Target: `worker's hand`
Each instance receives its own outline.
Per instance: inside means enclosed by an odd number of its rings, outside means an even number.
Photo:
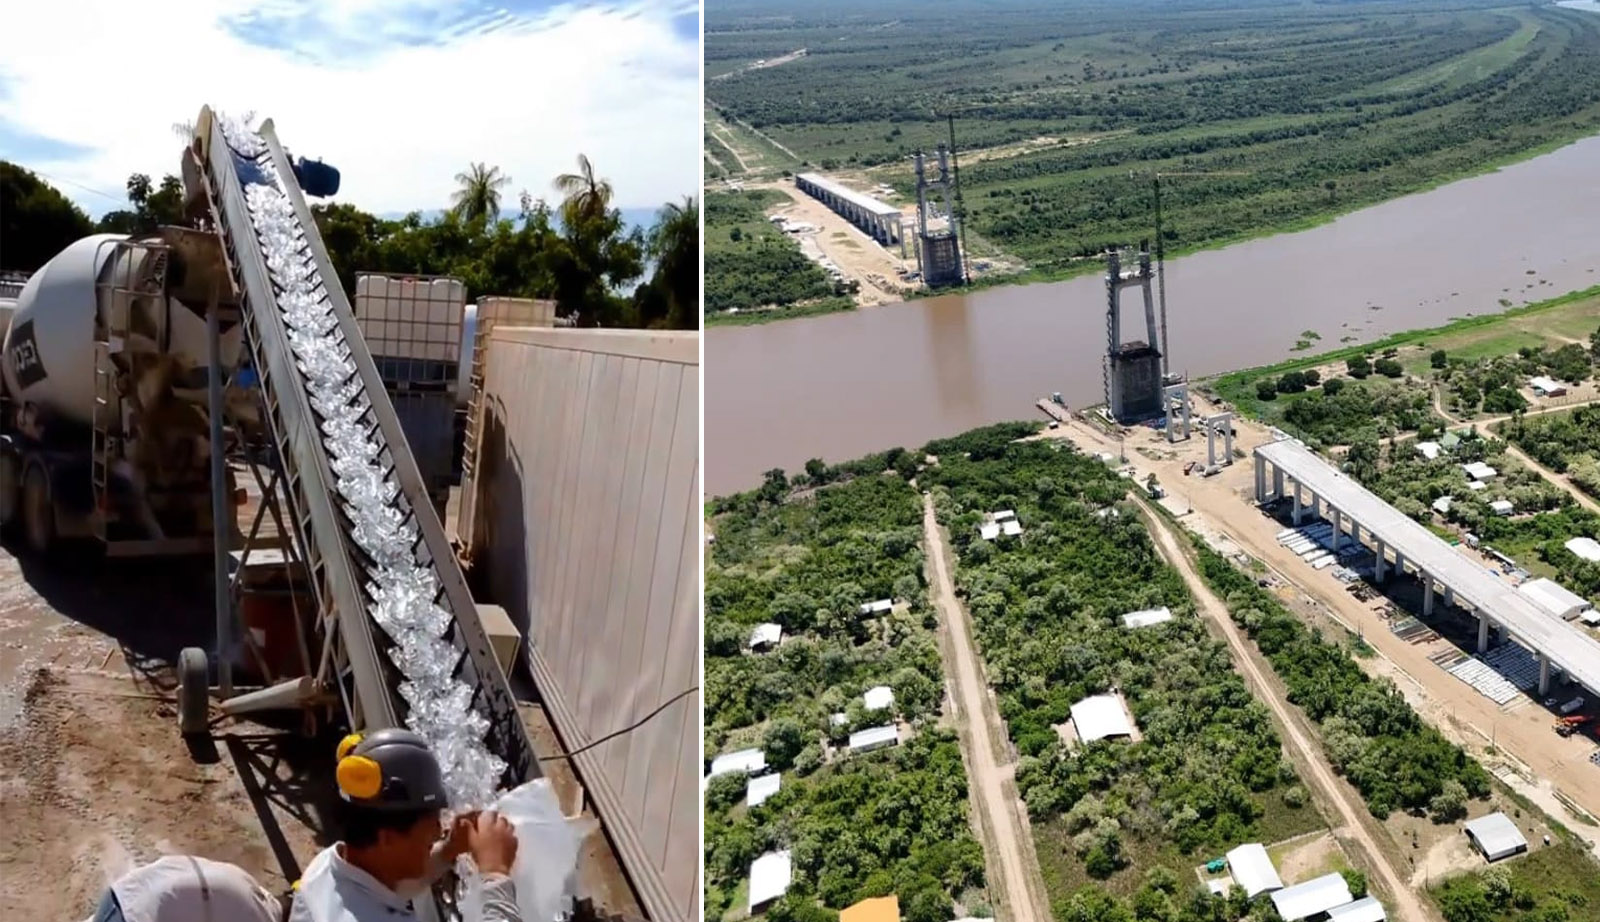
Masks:
[[[457,815],[452,818],[448,834],[440,849],[440,854],[447,864],[453,864],[457,857],[468,852],[470,845],[472,831],[480,814],[477,810]]]
[[[512,825],[502,816],[491,811],[485,811],[477,815],[469,836],[469,848],[474,862],[480,873],[508,875],[514,862],[518,845]]]

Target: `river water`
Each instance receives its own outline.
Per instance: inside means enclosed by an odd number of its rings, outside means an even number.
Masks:
[[[705,331],[705,488],[712,495],[753,487],[768,468],[800,469],[813,456],[836,462],[894,446],[909,447],[1001,419],[1040,418],[1033,401],[1059,390],[1071,407],[1101,402],[1106,303],[1103,276],[1092,275],[1061,282],[1013,286],[753,327],[719,327]],[[1505,169],[1364,209],[1305,232],[1278,235],[1168,261],[1166,271],[1172,369],[1197,377],[1286,359],[1303,330],[1321,334],[1316,350],[1337,347],[1346,335],[1366,340],[1455,318],[1500,311],[1502,298],[1521,305],[1600,282],[1600,138],[1591,138]],[[1137,288],[1124,291],[1123,339],[1144,338]]]

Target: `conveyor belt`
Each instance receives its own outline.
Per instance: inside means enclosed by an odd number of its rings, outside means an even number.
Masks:
[[[295,541],[319,602],[318,628],[326,667],[334,672],[353,729],[405,726],[407,703],[397,692],[401,677],[388,656],[389,638],[368,614],[367,575],[373,564],[352,538],[319,424],[296,365],[273,284],[248,211],[241,172],[249,175],[259,166],[230,150],[220,119],[204,109],[197,134],[214,212],[240,300],[246,345],[264,396],[266,426],[280,456]],[[437,574],[441,596],[435,602],[452,616],[445,639],[460,652],[453,676],[473,690],[473,707],[489,721],[485,748],[506,762],[502,789],[539,776],[539,767],[506,681],[496,662],[459,567],[377,371],[271,121],[257,131],[268,148],[258,162],[273,165],[306,235],[306,254],[325,281],[337,321],[370,405],[364,421],[401,491],[393,504],[420,534],[417,561]]]

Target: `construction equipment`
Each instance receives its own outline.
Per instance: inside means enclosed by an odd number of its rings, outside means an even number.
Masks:
[[[73,245],[31,280],[5,344],[6,393],[29,431],[7,433],[7,508],[16,513],[19,473],[26,498],[28,470],[46,478],[44,493],[59,510],[71,489],[114,498],[113,486],[181,456],[185,475],[209,468],[209,479],[183,481],[184,494],[169,491],[155,517],[170,533],[179,511],[213,510],[185,536],[210,543],[216,579],[217,649],[186,648],[179,656],[178,720],[185,736],[205,735],[211,715],[211,666],[217,667],[223,716],[270,710],[301,710],[310,729],[334,726],[363,731],[407,726],[412,702],[403,696],[398,648],[375,619],[378,563],[365,549],[322,428],[330,403],[315,403],[294,350],[267,249],[253,221],[245,190],[275,182],[297,224],[298,265],[320,277],[331,320],[323,337],[354,370],[337,391],[382,467],[384,513],[415,538],[409,563],[434,589],[451,678],[470,692],[468,708],[486,722],[483,747],[505,764],[498,781],[503,789],[539,776],[538,764],[510,691],[376,366],[325,249],[291,164],[269,121],[250,137],[249,151],[233,149],[221,119],[205,108],[183,155],[186,217],[197,225],[135,238],[97,236]],[[237,528],[233,491],[236,470],[255,477],[262,499],[247,529]],[[245,632],[237,629],[255,590],[274,582],[281,600]],[[247,690],[232,687],[234,662],[255,662],[262,684]],[[275,631],[288,638],[288,657],[266,656],[262,639]],[[122,538],[110,529],[133,518],[123,513],[103,518],[108,551]],[[56,441],[76,431],[68,460]]]
[[[1589,722],[1592,718],[1588,716],[1581,715],[1572,717],[1557,718],[1553,726],[1556,732],[1563,737],[1568,737],[1574,734],[1585,724]]]

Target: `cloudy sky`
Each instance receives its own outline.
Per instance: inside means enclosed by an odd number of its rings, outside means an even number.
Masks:
[[[0,55],[0,156],[44,174],[94,217],[120,206],[129,173],[175,173],[183,143],[171,125],[193,119],[204,103],[229,113],[253,111],[274,121],[279,138],[298,156],[324,159],[343,173],[339,199],[379,214],[447,207],[456,175],[472,160],[499,166],[512,177],[504,205],[514,207],[519,189],[554,201],[553,177],[574,169],[579,151],[615,186],[615,203],[635,214],[696,192],[700,183],[701,103],[697,0],[602,0],[592,3],[389,0],[45,0],[7,4],[4,50]]]

